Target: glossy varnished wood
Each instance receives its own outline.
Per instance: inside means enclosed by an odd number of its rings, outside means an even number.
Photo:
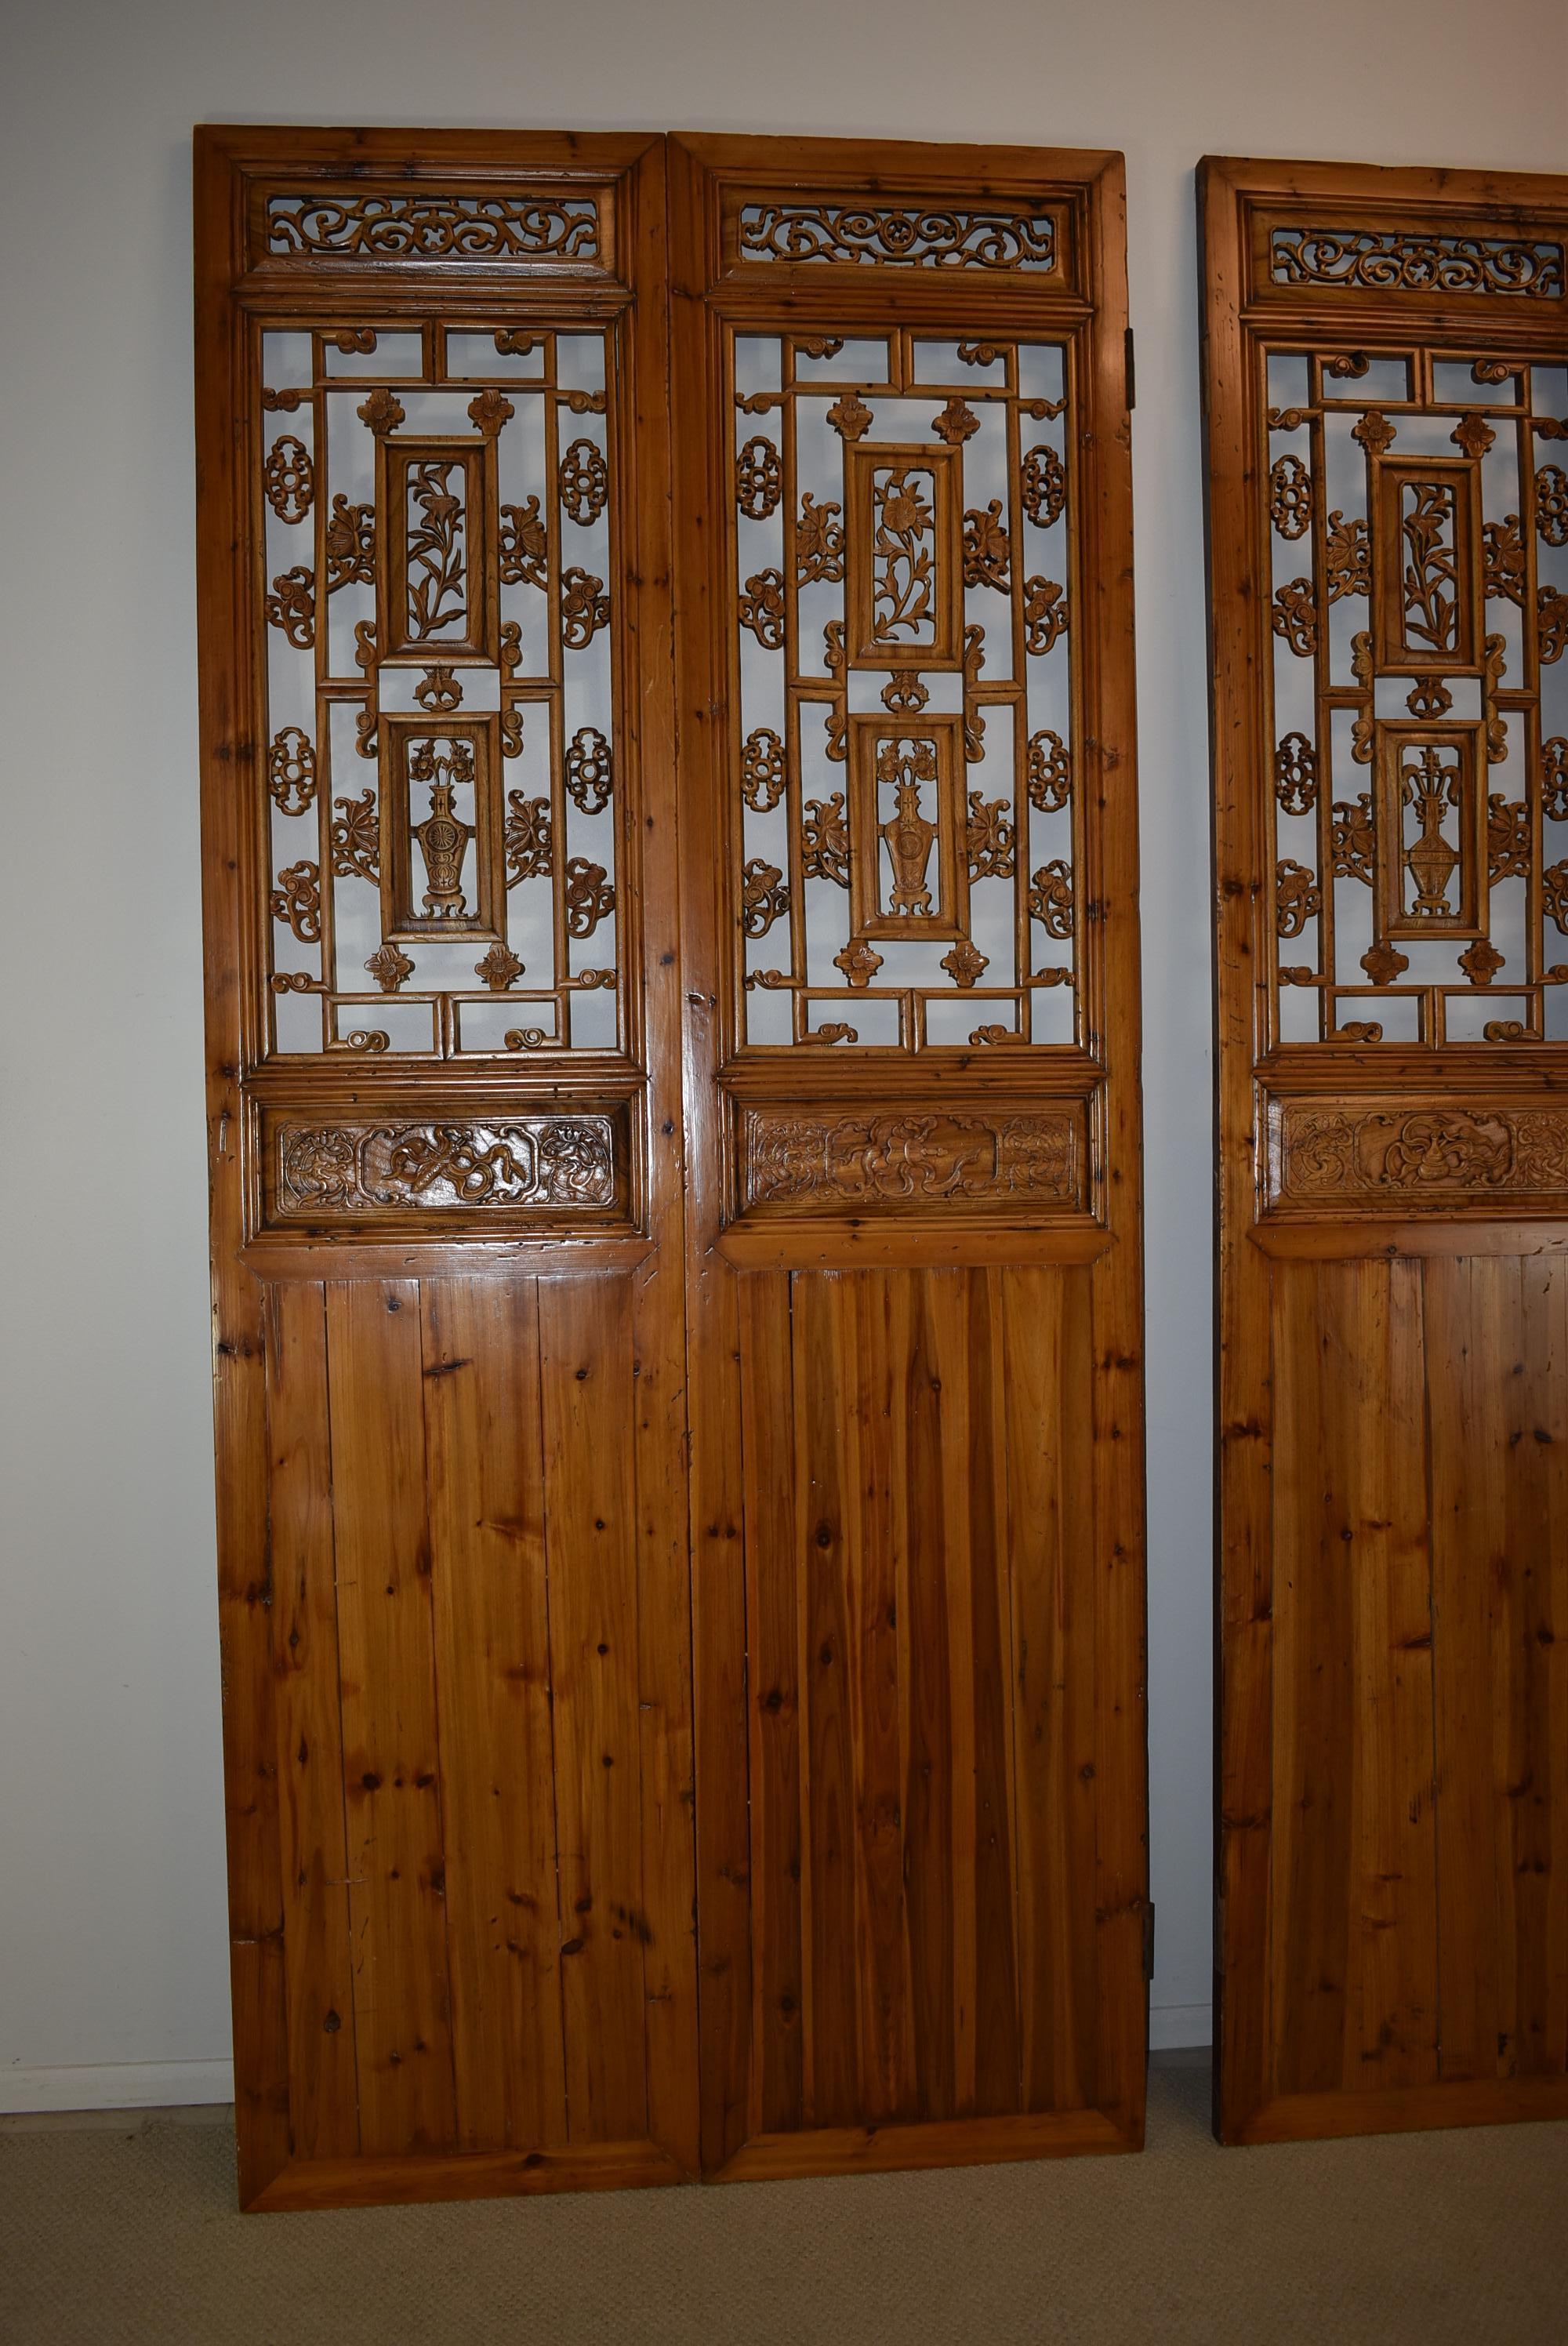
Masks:
[[[1211,159],[1199,175],[1205,258],[1205,409],[1209,482],[1219,1096],[1218,1402],[1217,2131],[1245,2142],[1561,2116],[1568,2107],[1568,1793],[1563,1698],[1564,1194],[1551,1178],[1511,1204],[1461,1147],[1448,1185],[1351,1178],[1303,1198],[1269,1155],[1271,1102],[1288,1095],[1346,1115],[1415,1111],[1461,1139],[1489,1116],[1516,1132],[1562,1083],[1562,1045],[1499,1034],[1471,1048],[1280,1044],[1273,1036],[1268,459],[1257,370],[1259,347],[1350,355],[1335,372],[1423,342],[1482,362],[1512,352],[1561,366],[1567,350],[1559,301],[1410,284],[1389,292],[1269,280],[1264,224],[1561,242],[1568,227],[1568,182],[1508,176]]]
[[[1145,2009],[1139,1164],[1124,237],[1119,158],[834,142],[676,138],[670,153],[687,1099],[702,2164],[732,2180],[1127,2148],[1141,2140]],[[916,1067],[737,1052],[731,997],[735,918],[725,878],[738,787],[732,734],[725,329],[840,333],[850,318],[861,331],[1040,332],[1071,341],[1081,408],[1074,444],[1080,553],[1074,641],[1085,810],[1079,836],[1086,1027],[1076,1051],[930,1056]],[[963,1220],[934,1207],[895,1215],[736,1216],[731,1191],[730,1102],[787,1096],[793,1111],[1094,1098],[1086,1210]],[[1066,290],[962,271],[736,267],[726,239],[738,200],[855,201],[921,190],[936,201],[1005,193],[1052,204],[1062,222]]]

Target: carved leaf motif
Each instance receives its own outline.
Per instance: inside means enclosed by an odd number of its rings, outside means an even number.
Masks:
[[[283,434],[274,442],[269,453],[263,476],[265,492],[269,504],[280,521],[292,525],[303,520],[311,508],[314,495],[314,468],[310,451],[296,435]]]
[[[1031,737],[1027,756],[1027,792],[1031,804],[1043,812],[1058,811],[1067,804],[1071,794],[1072,771],[1071,754],[1058,734],[1048,728]]]
[[[316,794],[316,763],[314,749],[309,736],[298,726],[289,725],[274,735],[268,753],[268,783],[270,795],[280,812],[293,817],[304,813],[314,801]]]
[[[572,936],[584,938],[593,933],[602,921],[612,915],[615,904],[615,886],[607,881],[605,868],[584,857],[574,857],[567,862],[565,873],[565,899],[566,928]]]
[[[1536,617],[1540,659],[1543,665],[1552,665],[1560,658],[1568,643],[1568,598],[1553,587],[1543,586],[1538,588]]]
[[[270,896],[270,909],[273,920],[287,924],[297,940],[307,943],[319,943],[321,933],[319,865],[312,862],[300,862],[279,872],[279,884]]]
[[[1276,867],[1276,928],[1280,938],[1290,938],[1301,934],[1308,919],[1316,917],[1322,910],[1322,901],[1314,872],[1296,861],[1281,860]]]
[[[1074,897],[1071,867],[1064,859],[1054,859],[1033,874],[1029,898],[1030,915],[1042,923],[1049,936],[1060,940],[1070,940],[1073,934]]]
[[[739,511],[748,518],[759,522],[768,519],[777,508],[782,493],[782,475],[779,452],[771,441],[760,434],[748,440],[739,450],[736,461],[736,495]]]
[[[1358,517],[1346,524],[1340,512],[1336,510],[1328,515],[1324,548],[1324,571],[1330,604],[1348,595],[1368,596],[1370,592],[1370,548],[1366,523]]]
[[[1369,794],[1362,793],[1353,801],[1335,801],[1331,810],[1331,846],[1332,872],[1335,877],[1352,877],[1370,886],[1374,876],[1375,834]]]
[[[266,598],[265,615],[269,623],[281,629],[290,644],[299,649],[312,648],[315,639],[315,611],[314,574],[309,567],[299,566],[272,579],[272,593]]]
[[[739,601],[739,623],[750,631],[763,649],[776,650],[783,648],[786,605],[782,572],[770,567],[748,578]]]
[[[1036,657],[1047,653],[1069,627],[1069,609],[1061,585],[1036,576],[1025,580],[1023,589],[1023,620],[1026,648]]]
[[[1011,816],[1010,801],[1003,797],[986,801],[979,790],[969,792],[966,842],[971,879],[1012,878],[1015,869],[1015,828]]]
[[[375,510],[372,504],[351,505],[345,495],[335,494],[325,533],[328,594],[353,582],[375,584]]]
[[[784,745],[779,734],[770,729],[757,729],[748,735],[742,748],[741,765],[742,791],[747,804],[756,812],[770,811],[783,795],[786,784],[786,765]]]
[[[565,774],[566,791],[582,812],[590,817],[598,815],[610,801],[613,781],[612,747],[604,733],[597,729],[587,725],[577,729],[565,753]]]
[[[339,877],[359,876],[372,882],[379,881],[379,828],[375,790],[367,788],[358,799],[340,798],[334,801],[334,818],[330,828],[332,872]]]
[[[1489,877],[1492,882],[1512,876],[1528,877],[1532,864],[1532,832],[1528,806],[1521,801],[1509,801],[1500,792],[1489,795],[1487,822]]]
[[[1545,915],[1551,919],[1560,933],[1568,934],[1568,862],[1559,862],[1548,868],[1543,874],[1543,905]]]
[[[801,827],[803,877],[822,877],[845,889],[850,885],[849,840],[843,792],[835,792],[825,800],[808,801],[803,807]]]
[[[1274,767],[1275,791],[1278,805],[1283,812],[1297,816],[1310,812],[1316,804],[1318,793],[1317,755],[1314,746],[1304,733],[1291,730],[1276,746]]]
[[[817,505],[810,492],[802,495],[801,508],[796,527],[797,583],[840,582],[844,576],[844,536],[840,519],[840,507],[836,502]]]
[[[598,629],[608,624],[610,610],[609,598],[603,591],[603,580],[577,566],[564,570],[561,581],[562,641],[568,649],[585,649]]]
[[[1482,525],[1484,592],[1488,598],[1506,598],[1523,607],[1526,586],[1526,562],[1519,515],[1512,513],[1501,522]]]
[[[783,884],[780,869],[759,857],[747,862],[742,875],[741,926],[748,937],[764,936],[776,921],[789,912],[789,892],[787,884]]]
[[[985,510],[971,509],[964,514],[962,525],[963,575],[965,586],[985,586],[1005,593],[1010,584],[1010,536],[1001,519],[1002,500],[993,498]]]
[[[1302,576],[1277,588],[1270,615],[1273,632],[1286,641],[1297,657],[1310,658],[1317,648],[1318,624],[1311,579]]]
[[[596,444],[585,436],[573,441],[561,456],[558,470],[558,487],[562,506],[573,523],[585,527],[595,523],[609,500],[608,473],[605,456]]]
[[[1038,527],[1047,528],[1054,525],[1064,510],[1066,495],[1066,472],[1059,453],[1048,444],[1039,444],[1023,456],[1019,475],[1021,500],[1028,519]]]
[[[466,518],[463,496],[451,485],[453,472],[465,478],[457,463],[433,460],[418,463],[410,468],[406,579],[407,623],[410,638],[420,642],[464,619],[467,608],[464,551]]]
[[[504,584],[526,583],[545,590],[548,585],[548,531],[540,510],[539,496],[531,495],[524,505],[506,505],[499,507],[497,536],[500,580]]]
[[[548,875],[554,869],[554,834],[552,808],[548,797],[526,798],[522,791],[514,790],[507,793],[508,811],[504,827],[504,849],[508,889],[529,878]]]

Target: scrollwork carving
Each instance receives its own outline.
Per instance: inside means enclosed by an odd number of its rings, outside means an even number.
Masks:
[[[1073,934],[1074,893],[1071,866],[1063,859],[1053,859],[1032,875],[1028,903],[1031,916],[1041,923],[1049,936],[1060,940],[1070,940]]]
[[[368,787],[356,800],[345,797],[334,800],[334,818],[329,829],[332,874],[341,877],[359,876],[373,882],[379,882],[380,841],[376,792]]]
[[[1300,658],[1312,658],[1318,643],[1318,619],[1311,579],[1300,577],[1281,586],[1275,592],[1270,616],[1273,632],[1287,642],[1291,651]]]
[[[507,812],[503,831],[507,888],[514,887],[525,879],[549,875],[554,868],[554,828],[551,803],[547,797],[526,798],[522,791],[514,790],[507,792]]]
[[[1026,649],[1033,655],[1045,655],[1068,629],[1070,613],[1062,586],[1036,576],[1024,581],[1023,615]]]
[[[580,727],[565,751],[565,790],[582,813],[592,818],[601,813],[610,801],[613,786],[613,761],[611,745],[605,734],[596,727]]]
[[[1275,283],[1343,287],[1377,292],[1515,294],[1537,298],[1560,298],[1563,291],[1563,248],[1551,242],[1374,230],[1342,231],[1275,227],[1270,239],[1270,271]]]
[[[572,936],[583,939],[592,934],[601,923],[612,915],[615,906],[615,887],[607,880],[605,867],[584,857],[573,857],[565,864],[564,898],[566,927]]]
[[[1010,536],[1002,520],[1002,500],[993,498],[985,510],[972,509],[964,513],[962,525],[963,575],[965,586],[985,586],[1005,594],[1010,586]]]
[[[759,857],[747,862],[742,876],[741,926],[748,937],[764,937],[777,920],[789,913],[789,889],[783,882],[780,868]]]
[[[569,649],[585,649],[598,630],[608,624],[610,613],[609,597],[603,592],[603,580],[582,568],[575,566],[563,571],[561,581],[561,617],[563,644]]]
[[[757,729],[748,735],[741,752],[741,782],[746,803],[756,812],[769,812],[777,805],[786,788],[786,764],[784,746],[779,735],[769,728]]]
[[[540,1116],[504,1122],[424,1122],[377,1126],[282,1127],[276,1136],[276,1207],[283,1216],[331,1212],[364,1213],[400,1208],[610,1207],[616,1197],[614,1127],[607,1116],[578,1115],[565,1118]]]
[[[593,260],[599,255],[598,209],[593,197],[562,197],[412,190],[343,193],[331,197],[270,196],[267,200],[268,248],[273,253],[375,261],[423,262],[533,260]]]
[[[1269,509],[1273,529],[1284,539],[1296,540],[1305,536],[1310,525],[1313,505],[1313,484],[1311,473],[1301,458],[1290,453],[1277,458],[1270,470]]]
[[[269,453],[263,474],[264,490],[270,505],[280,521],[294,525],[304,519],[311,508],[314,497],[314,467],[310,451],[296,435],[283,434],[274,442]]]
[[[1559,1191],[1568,1185],[1568,1109],[1493,1106],[1469,1107],[1371,1103],[1366,1107],[1295,1100],[1277,1106],[1281,1197],[1314,1200],[1347,1194],[1365,1198],[1380,1192],[1400,1199],[1402,1211],[1427,1196],[1461,1201],[1465,1195]]]
[[[1023,455],[1019,471],[1020,495],[1027,518],[1038,527],[1049,528],[1060,518],[1066,498],[1066,471],[1058,452],[1048,444],[1039,444]]]
[[[836,503],[817,504],[809,491],[803,494],[795,535],[797,579],[800,586],[815,582],[836,583],[844,578],[844,534],[841,523],[841,507]]]
[[[604,510],[609,496],[608,471],[603,452],[594,441],[582,436],[573,441],[562,454],[558,466],[557,484],[562,507],[575,525],[585,527],[591,525]]]
[[[1072,781],[1071,753],[1057,733],[1047,728],[1031,737],[1027,750],[1027,791],[1030,802],[1039,811],[1057,811],[1069,802]]]
[[[1316,749],[1305,734],[1298,730],[1287,733],[1276,746],[1274,763],[1274,784],[1277,801],[1283,812],[1296,817],[1309,813],[1316,805],[1318,793],[1318,770]]]
[[[534,494],[524,505],[505,505],[499,507],[497,536],[500,580],[504,584],[527,583],[543,590],[548,587],[548,530],[540,510],[540,497]]]
[[[321,933],[321,914],[319,865],[313,862],[300,862],[281,870],[270,901],[273,920],[286,924],[298,941],[308,943],[319,943]]]
[[[749,630],[763,648],[775,651],[783,648],[786,603],[782,573],[771,566],[748,578],[738,604],[739,623]]]
[[[1050,216],[1024,211],[965,208],[906,209],[809,204],[743,204],[738,221],[738,253],[742,262],[858,264],[1048,272],[1055,269],[1054,223]]]
[[[778,449],[767,436],[759,434],[746,441],[737,454],[735,481],[737,504],[741,513],[752,521],[764,522],[777,510],[782,492],[782,471]]]
[[[806,801],[801,818],[802,872],[806,878],[821,877],[846,890],[850,883],[850,848],[843,792],[833,792],[827,800]]]
[[[300,727],[290,724],[274,735],[268,751],[268,786],[270,795],[280,812],[290,817],[303,814],[315,801],[317,783],[315,750],[307,733]]]
[[[291,646],[299,649],[311,649],[315,641],[315,582],[312,569],[298,565],[272,580],[272,593],[265,598],[265,614],[268,623],[280,629]]]

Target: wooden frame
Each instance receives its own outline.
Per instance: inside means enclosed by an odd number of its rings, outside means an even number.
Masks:
[[[689,1324],[694,1331],[692,1497],[704,2171],[728,2179],[1135,2148],[1142,2142],[1146,1998],[1136,954],[1123,177],[1119,156],[686,137],[671,142],[679,691],[683,747],[683,948],[688,1010]],[[1073,562],[1075,902],[1076,1017],[1070,1043],[939,1046],[922,1009],[891,1044],[859,1041],[864,977],[850,968],[840,1043],[798,1013],[791,1043],[750,1042],[741,964],[744,779],[799,831],[806,720],[833,729],[837,669],[802,681],[785,770],[748,727],[732,611],[759,584],[734,546],[715,542],[738,494],[725,452],[744,335],[779,336],[787,387],[859,336],[884,346],[891,374],[844,378],[836,415],[850,484],[870,480],[876,400],[925,387],[921,350],[954,334],[1060,343],[1070,372]],[[933,219],[958,250],[982,213],[1052,227],[1049,269],[911,260]],[[807,581],[824,543],[796,518],[797,444],[783,431],[784,569]],[[924,705],[897,670],[940,668],[942,653],[894,656],[851,626],[887,709]],[[1036,1666],[1054,1637],[1037,1607],[1052,1587],[1070,1619],[1064,1709],[1045,1695]],[[926,395],[954,455],[977,420],[943,381]],[[1012,686],[965,680],[966,723],[1005,706]],[[785,588],[780,640],[803,666],[805,625]],[[851,594],[864,503],[851,487],[844,514]],[[759,393],[744,428],[779,433],[779,400]],[[848,873],[852,957],[871,892]],[[1009,600],[1016,663],[1023,674],[1025,597]],[[996,1603],[1016,1658],[993,1664]],[[982,1830],[976,1800],[1008,1816],[1004,1838]],[[790,848],[791,922],[809,878]],[[803,922],[785,968],[810,968]],[[962,793],[977,776],[954,727]],[[1021,386],[1006,372],[994,390],[1016,413]],[[878,723],[841,703],[851,736]]]
[[[1568,1600],[1563,1472],[1568,1125],[1554,1099],[1566,1066],[1551,948],[1562,638],[1550,445],[1568,432],[1555,388],[1568,357],[1568,179],[1210,158],[1200,168],[1213,669],[1218,1116],[1217,2130],[1237,2142],[1568,2115],[1568,1791],[1560,1774],[1565,1678],[1549,1638]],[[1451,608],[1433,607],[1414,643],[1399,622],[1395,497],[1402,477],[1456,477]],[[1401,766],[1412,740],[1472,758],[1473,781],[1431,810],[1419,886],[1436,920],[1411,919]],[[1515,451],[1510,515],[1498,513],[1493,450]],[[1358,518],[1354,441],[1360,443],[1370,530]]]
[[[1131,2149],[1141,2141],[1146,1996],[1137,995],[1124,226],[1120,158],[823,142],[238,128],[196,134],[203,820],[221,1627],[241,2201],[299,2208]],[[813,514],[756,407],[736,411],[730,331],[768,321],[850,484]],[[819,1859],[845,1816],[830,1762],[853,1717],[876,1765],[848,1872],[807,1865],[811,1974],[789,1989],[788,1816]],[[746,954],[775,927],[807,956],[804,856],[854,914],[837,959],[753,990]],[[812,1650],[839,1639],[826,1702],[799,1690],[816,1776],[785,1778],[794,1698],[760,1677],[815,1612]],[[737,633],[797,660],[786,716],[740,739]],[[825,388],[798,329],[819,318],[883,339],[887,379]],[[733,867],[741,800],[796,826],[788,865]],[[797,585],[842,583],[850,600],[802,667]],[[756,515],[788,555],[734,568],[739,518]],[[801,712],[842,787],[807,802]],[[887,1869],[888,1824],[909,1804],[910,1890]],[[976,438],[1005,490],[961,497]],[[753,996],[782,1003],[784,1040],[747,1034]],[[869,402],[912,403],[889,457]],[[872,2007],[903,1966],[899,2047]],[[790,2107],[792,2043],[818,2048]]]

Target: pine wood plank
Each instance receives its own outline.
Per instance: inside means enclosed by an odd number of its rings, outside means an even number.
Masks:
[[[1038,1270],[1010,1272],[1004,1292],[1009,1445],[1009,1549],[1017,1696],[1013,1725],[1018,1791],[1017,1858],[1023,2106],[1036,2113],[1092,2105],[1095,2094],[1097,1987],[1095,1937],[1075,1926],[1095,1888],[1095,1809],[1093,1675],[1095,1644],[1090,1514],[1078,1465],[1087,1448],[1088,1293],[1083,1279]]]
[[[638,2139],[647,2132],[640,1766],[632,1308],[628,1281],[562,1280],[540,1282],[539,1307],[545,1491],[552,1674],[567,2123],[571,2144]]]
[[[555,1817],[537,1305],[534,1282],[453,1279],[427,1282],[423,1290],[423,1350],[432,1544],[434,1646],[444,1818],[445,1887],[459,2148],[465,2152],[561,2145],[567,2141]]]
[[[961,1928],[955,1902],[955,1708],[960,1698],[953,1679],[946,1501],[951,1402],[944,1375],[946,1358],[934,1305],[938,1282],[931,1274],[909,1276],[906,1347],[901,1376],[907,1493],[904,1515],[905,1570],[900,1606],[908,1628],[904,1668],[906,1778],[904,1824],[911,2004],[915,2040],[919,2117],[949,2122],[957,2115],[955,1951]]]
[[[1497,1889],[1512,1910],[1514,2064],[1522,2078],[1561,2077],[1568,2065],[1568,1742],[1563,1676],[1568,1664],[1558,1637],[1568,1623],[1568,1349],[1563,1270],[1548,1262],[1525,1261],[1517,1270],[1516,1373],[1508,1380],[1510,1416],[1506,1441],[1513,1469],[1508,1479],[1502,1620],[1506,1661],[1498,1712],[1503,1733],[1506,1874]]]
[[[799,1581],[802,1559],[795,1516],[794,1422],[789,1275],[764,1271],[738,1282],[742,1390],[741,1414],[748,1643],[754,1658],[750,1695],[751,1875],[755,1959],[752,1966],[751,2089],[747,2132],[789,2132],[800,2125],[804,2086],[802,2010]]]
[[[456,2137],[432,1608],[418,1286],[410,1281],[327,1285],[327,1328],[342,1706],[342,1733],[361,2148],[369,2155],[452,2149]]]
[[[854,1492],[849,1460],[850,1436],[839,1380],[847,1275],[812,1272],[793,1279],[794,1388],[798,1400],[796,1523],[805,1551],[804,1650],[800,1672],[807,1694],[802,1832],[807,1892],[806,2123],[818,2126],[850,2123],[860,2104],[859,2006],[854,1961],[857,1941],[855,1762],[850,1678],[854,1663],[847,1594],[853,1568]]]
[[[324,1289],[320,1283],[273,1289],[267,1297],[268,1428],[279,1799],[288,2024],[290,2137],[296,2159],[352,2157],[360,2147],[354,1997],[348,1881]]]
[[[968,1273],[970,1443],[966,1476],[971,1500],[971,1656],[974,1739],[976,2009],[975,2014],[975,2116],[1003,2115],[1021,2107],[1022,2055],[1014,1922],[1015,1791],[1011,1767],[1014,1675],[1007,1532],[1009,1510],[1003,1290],[1009,1273],[988,1268]]]

